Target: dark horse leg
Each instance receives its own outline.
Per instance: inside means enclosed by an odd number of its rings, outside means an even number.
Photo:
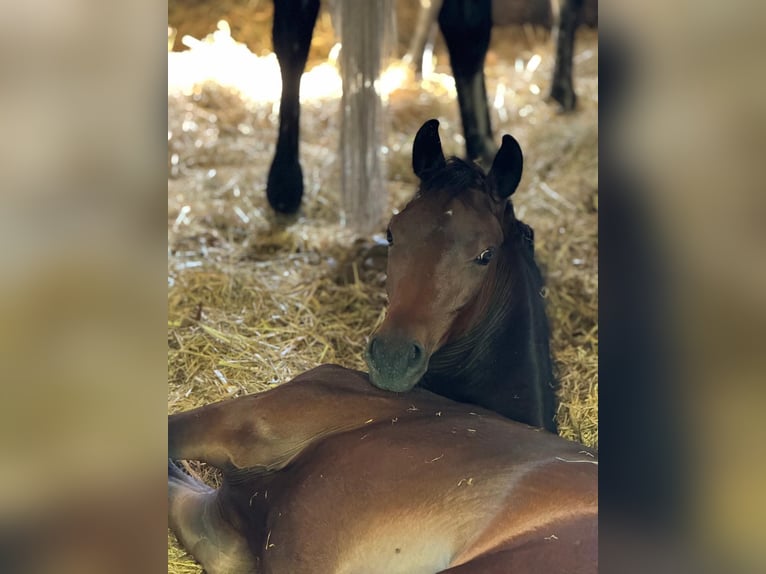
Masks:
[[[583,5],[583,0],[562,0],[558,20],[556,35],[556,54],[555,67],[551,87],[550,98],[558,102],[566,112],[574,109],[576,104],[576,97],[573,86],[572,73],[573,62],[574,40],[578,17]]]
[[[300,80],[306,65],[310,45],[319,7],[319,0],[274,0],[273,33],[273,44],[280,66],[282,82],[282,89],[279,118],[279,132],[275,155],[269,172],[267,186],[267,196],[272,209],[282,213],[295,213],[300,206],[303,193],[303,185],[302,172],[299,161],[299,130],[300,108],[299,94]]]
[[[492,136],[483,67],[489,44],[492,24],[492,0],[445,0],[439,16],[439,25],[446,42],[455,79],[459,104],[466,142],[467,154],[470,159],[478,158],[490,165],[497,151]]]

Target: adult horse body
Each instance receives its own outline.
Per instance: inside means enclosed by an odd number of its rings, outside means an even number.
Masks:
[[[549,95],[551,99],[559,103],[563,111],[575,110],[576,96],[573,86],[572,67],[575,33],[581,19],[591,26],[595,26],[597,19],[597,0],[495,0],[472,2],[461,0],[429,0],[422,2],[412,40],[404,59],[420,71],[426,44],[433,37],[437,20],[441,29],[453,64],[461,114],[469,157],[488,158],[487,154],[493,147],[483,69],[490,38],[490,27],[527,24],[550,27],[554,31],[556,52],[555,64]]]
[[[180,541],[210,573],[405,573],[588,574],[597,572],[597,463],[594,455],[580,445],[420,389],[407,394],[388,393],[370,385],[366,374],[327,364],[265,393],[232,399],[169,417],[169,455],[173,458],[201,460],[223,470],[223,485],[216,491],[169,465],[169,524]]]
[[[438,133],[438,120],[430,120],[420,128],[413,144],[413,169],[422,182],[413,200],[389,222],[388,276],[386,284],[389,300],[386,318],[370,341],[366,355],[372,383],[386,390],[403,392],[417,384],[451,399],[480,405],[512,419],[555,432],[555,385],[549,347],[549,332],[542,294],[543,280],[534,259],[533,230],[516,218],[510,199],[522,177],[523,156],[517,141],[507,134],[487,176],[479,167],[454,158],[445,160]]]
[[[355,221],[357,225],[376,225],[384,204],[381,198],[383,186],[376,144],[381,130],[378,117],[379,96],[375,86],[380,71],[381,41],[388,34],[387,17],[393,10],[393,0],[351,3],[346,0],[339,0],[342,10],[341,26],[344,49],[341,54],[344,97],[341,129],[346,141],[341,150],[344,210],[351,204],[349,213],[367,221]],[[273,45],[280,65],[282,81],[278,139],[267,182],[267,196],[270,204],[277,212],[294,213],[299,209],[303,192],[303,177],[299,159],[300,78],[304,70],[319,8],[319,0],[274,0]],[[493,141],[483,68],[493,22],[492,0],[434,0],[430,10],[438,9],[438,22],[448,48],[455,81],[468,157],[490,163],[497,149]],[[575,100],[571,74],[576,18],[584,0],[562,0],[554,76],[552,80],[551,97],[560,103],[564,109],[574,109]]]

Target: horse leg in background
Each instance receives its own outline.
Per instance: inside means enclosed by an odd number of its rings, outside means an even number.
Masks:
[[[273,46],[279,62],[282,81],[282,91],[280,105],[278,138],[275,155],[269,172],[267,184],[267,196],[270,204],[276,212],[293,214],[299,209],[303,193],[303,176],[299,161],[299,131],[300,109],[299,91],[301,77],[305,68],[313,32],[319,9],[319,0],[274,0],[273,32]]]
[[[417,74],[422,74],[422,69],[425,47],[435,31],[436,20],[443,4],[443,0],[421,0],[415,31],[407,53],[403,58],[404,63],[413,66]]]
[[[576,95],[574,91],[572,76],[574,42],[578,16],[583,6],[583,0],[560,0],[561,3],[557,18],[557,23],[553,26],[556,33],[556,55],[555,66],[551,85],[550,98],[558,102],[564,111],[573,111],[576,105]]]
[[[446,43],[455,80],[468,157],[472,159],[480,159],[489,167],[498,149],[493,142],[483,67],[489,44],[492,24],[492,0],[445,0],[439,16],[439,24]]]

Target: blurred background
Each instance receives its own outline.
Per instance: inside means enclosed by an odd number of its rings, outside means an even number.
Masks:
[[[3,240],[2,318],[3,396],[0,407],[3,464],[0,481],[0,570],[48,572],[131,571],[165,568],[165,425],[168,401],[168,294],[169,260],[165,234],[191,200],[167,207],[165,186],[173,183],[172,139],[173,104],[167,94],[167,45],[161,41],[168,22],[165,7],[143,0],[123,4],[26,2],[7,6],[0,33],[3,201],[0,229]],[[761,572],[766,565],[763,517],[766,513],[763,407],[766,328],[766,203],[762,178],[766,119],[761,32],[765,5],[744,1],[599,5],[598,90],[576,80],[575,89],[600,110],[598,199],[600,259],[599,380],[608,389],[599,396],[602,487],[602,567],[607,571],[688,571]],[[445,149],[460,153],[456,109],[445,105]],[[535,135],[525,124],[504,124],[497,113],[496,131],[520,132],[532,154]],[[415,113],[390,132],[411,138]],[[523,74],[537,49],[531,43],[522,54]],[[531,103],[541,123],[553,121]],[[507,80],[506,91],[527,95]],[[209,32],[187,32],[201,41]],[[516,72],[516,56],[506,64]]]

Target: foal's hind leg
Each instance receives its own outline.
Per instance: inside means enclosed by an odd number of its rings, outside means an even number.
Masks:
[[[206,485],[187,475],[169,461],[168,468],[169,526],[181,544],[204,568],[208,574],[233,574],[254,572],[255,565],[244,538],[223,518],[217,499],[217,492]]]
[[[299,208],[303,193],[303,185],[302,172],[299,161],[299,127],[300,107],[299,94],[300,80],[305,67],[319,7],[319,0],[274,0],[273,35],[273,44],[280,66],[282,81],[282,89],[279,119],[279,132],[275,155],[269,172],[267,186],[267,197],[272,208],[281,213],[295,213]]]
[[[439,25],[446,42],[455,79],[468,156],[472,159],[480,158],[489,166],[497,151],[492,136],[483,66],[489,44],[492,22],[491,13],[491,0],[468,1],[464,0],[445,0],[439,16]]]
[[[207,463],[228,473],[240,469],[278,470],[309,445],[327,435],[364,425],[369,412],[394,416],[401,410],[397,401],[381,405],[370,402],[369,393],[373,391],[363,374],[333,365],[323,365],[300,375],[294,379],[266,392],[225,400],[188,411],[173,414],[168,416],[168,456],[172,459],[196,460]],[[294,408],[296,404],[304,405],[299,411]],[[339,411],[339,400],[345,406]]]

